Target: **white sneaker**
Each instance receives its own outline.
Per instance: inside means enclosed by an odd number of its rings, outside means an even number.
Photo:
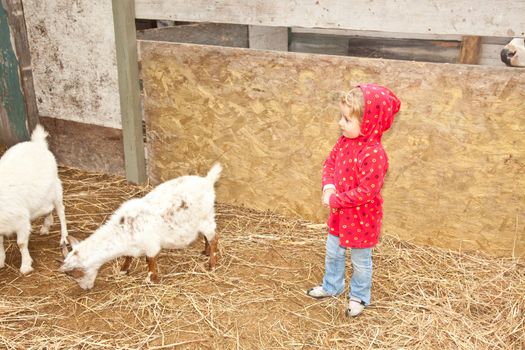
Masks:
[[[318,286],[311,288],[308,290],[306,294],[311,297],[316,299],[320,299],[325,298],[333,296],[332,295],[325,291],[322,286]]]
[[[351,317],[355,317],[362,313],[363,309],[364,310],[366,303],[354,297],[351,297],[349,303],[348,307],[346,311],[346,315]]]

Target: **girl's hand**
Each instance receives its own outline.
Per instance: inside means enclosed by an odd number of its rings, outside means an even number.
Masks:
[[[329,207],[329,203],[330,197],[331,195],[336,193],[335,189],[331,188],[324,190],[322,197],[322,202],[323,206],[328,208]]]

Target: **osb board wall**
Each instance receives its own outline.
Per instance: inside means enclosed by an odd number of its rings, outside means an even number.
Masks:
[[[361,82],[374,82],[389,86],[402,100],[402,109],[383,142],[392,162],[383,191],[385,202],[384,232],[412,241],[459,250],[479,250],[502,256],[525,256],[525,154],[523,102],[525,98],[525,72],[519,69],[424,63],[262,51],[181,44],[140,42],[148,142],[148,173],[154,183],[185,174],[204,174],[214,161],[219,161],[226,167],[218,186],[218,200],[260,209],[272,210],[321,222],[328,214],[320,204],[322,163],[338,135],[337,119],[338,111],[333,99],[334,92]]]

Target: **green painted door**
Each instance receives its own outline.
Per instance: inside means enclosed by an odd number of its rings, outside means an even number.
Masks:
[[[8,15],[4,1],[0,1],[0,143],[8,145],[12,145],[18,142],[28,140],[29,136],[26,124],[27,116],[25,101],[21,86],[19,69],[19,65],[12,40],[12,35],[8,20]]]

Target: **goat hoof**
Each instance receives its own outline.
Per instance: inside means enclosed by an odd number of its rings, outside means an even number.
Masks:
[[[158,284],[159,281],[158,276],[154,275],[153,274],[152,272],[148,272],[148,274],[145,280],[146,283],[149,284]]]
[[[34,270],[31,266],[24,266],[20,268],[20,272],[24,275],[28,274]]]

